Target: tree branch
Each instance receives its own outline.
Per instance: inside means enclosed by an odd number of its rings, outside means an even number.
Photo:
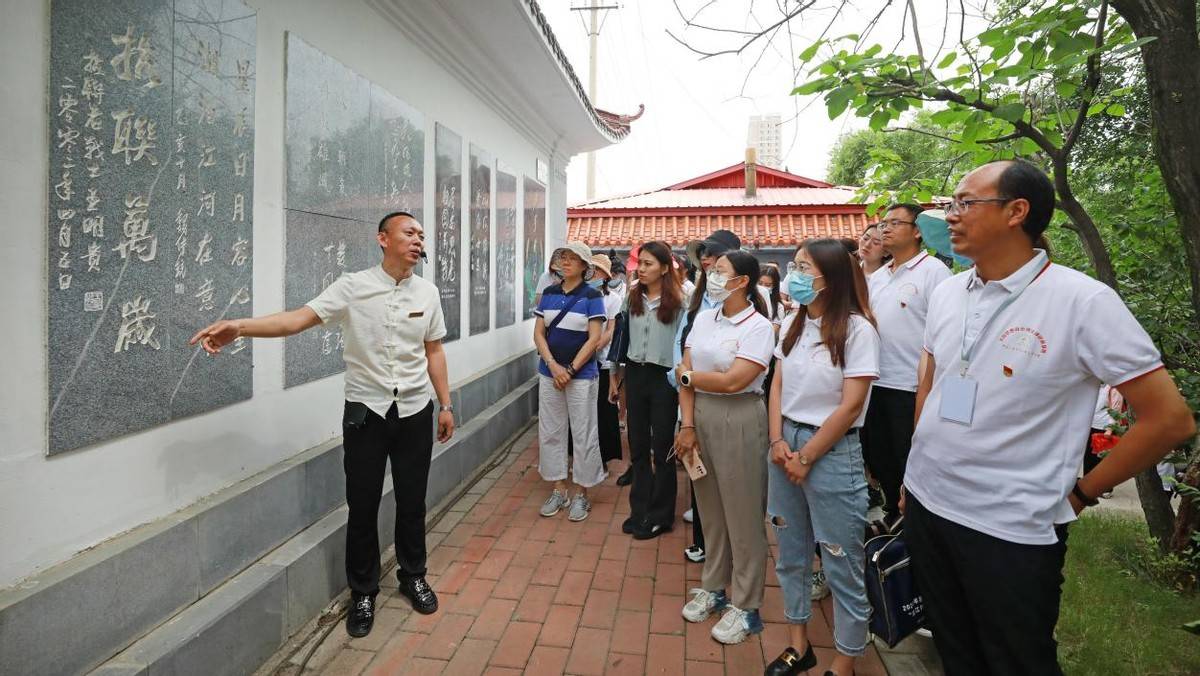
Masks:
[[[670,29],[666,29],[666,33],[677,42],[694,53],[701,55],[701,60],[723,55],[739,55],[752,44],[787,23],[805,10],[816,4],[816,0],[808,0],[786,14],[778,21],[759,32],[743,31],[732,29],[722,29],[693,23],[684,15],[676,2],[675,7],[687,26],[717,32],[731,33],[750,36],[741,46],[735,49],[728,49],[712,52],[697,49],[672,33]]]
[[[1087,73],[1078,114],[1071,128],[1064,139],[1062,150],[1064,156],[1068,155],[1077,140],[1086,120],[1088,110],[1099,86],[1101,77],[1100,68],[1100,49],[1104,43],[1104,34],[1107,16],[1108,4],[1107,0],[1102,0],[1096,26],[1095,47],[1096,51],[1087,58]]]
[[[891,133],[901,131],[916,133],[951,142],[957,143],[961,143],[961,140],[920,129],[907,127],[889,127],[880,130],[885,133]],[[1024,137],[1024,133],[1014,132],[1010,134],[998,137],[985,139],[977,139],[974,143],[983,144],[995,144],[1013,140]]]

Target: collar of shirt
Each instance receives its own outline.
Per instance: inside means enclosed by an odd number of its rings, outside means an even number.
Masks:
[[[415,272],[410,272],[409,276],[398,281],[385,271],[381,264],[371,268],[372,273],[378,278],[380,282],[390,286],[398,287],[407,284],[412,278]]]
[[[716,310],[716,317],[718,322],[725,322],[732,325],[737,325],[744,321],[756,311],[752,303],[747,307],[732,317],[726,317],[722,309]]]
[[[927,251],[921,251],[915,256],[899,266],[901,268],[910,271],[930,256]],[[892,263],[890,263],[880,268],[887,270],[889,277],[893,276],[899,273],[899,270],[895,269]]]
[[[643,291],[642,295],[645,301],[645,307],[649,310],[655,310],[659,307],[661,300],[661,294],[658,296],[652,299]]]
[[[1020,268],[1005,278],[993,282],[1008,292],[1011,293],[1028,285],[1041,271],[1048,261],[1048,256],[1043,249],[1035,249],[1035,256]],[[978,275],[977,269],[972,267],[966,290],[973,291],[987,285]]]

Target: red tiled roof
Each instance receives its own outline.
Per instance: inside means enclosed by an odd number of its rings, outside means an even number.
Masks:
[[[849,187],[786,187],[764,188],[759,187],[755,196],[747,198],[743,188],[715,188],[669,189],[602,200],[570,207],[571,211],[680,208],[705,207],[740,207],[842,205],[850,204],[855,195],[856,189]]]
[[[628,247],[645,241],[662,240],[674,247],[683,247],[690,241],[705,238],[716,229],[728,229],[737,234],[744,246],[774,248],[795,246],[805,239],[820,237],[856,238],[869,222],[863,206],[858,206],[857,212],[845,211],[838,213],[722,213],[718,211],[688,214],[609,215],[602,213],[580,215],[568,210],[567,241],[582,241],[593,247]]]

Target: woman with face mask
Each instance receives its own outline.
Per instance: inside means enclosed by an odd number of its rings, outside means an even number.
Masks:
[[[725,613],[710,631],[714,639],[725,644],[739,643],[763,628],[759,613],[763,597],[767,548],[764,506],[765,502],[767,425],[762,385],[774,345],[774,331],[757,288],[760,272],[758,262],[749,252],[731,251],[718,258],[706,275],[707,295],[722,305],[699,313],[695,318],[677,374],[682,422],[674,447],[687,464],[697,456],[706,468],[706,475],[694,481],[695,496],[704,524],[707,552],[700,585],[681,613],[689,622],[702,622],[718,611]]]
[[[855,658],[865,652],[870,610],[864,582],[865,555],[862,537],[866,526],[867,488],[858,431],[862,425],[872,381],[878,377],[879,339],[868,303],[865,278],[856,262],[837,239],[821,239],[806,241],[796,255],[796,269],[785,280],[799,310],[784,320],[781,341],[775,350],[776,370],[769,399],[770,463],[767,511],[779,544],[776,571],[783,592],[786,618],[790,624],[790,647],[768,667],[766,674],[797,674],[815,667],[817,661],[805,628],[811,616],[811,567],[816,543],[823,549],[822,566],[834,599],[834,646],[838,652],[831,666],[832,674],[851,675]]]

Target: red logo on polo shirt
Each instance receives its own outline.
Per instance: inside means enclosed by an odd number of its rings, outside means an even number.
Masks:
[[[1047,343],[1043,335],[1034,328],[1019,326],[1006,329],[1000,336],[999,341],[1005,349],[1037,357],[1047,353]]]
[[[900,305],[902,308],[906,308],[908,303],[919,294],[919,290],[915,284],[909,282],[901,285],[897,292],[900,301]]]

